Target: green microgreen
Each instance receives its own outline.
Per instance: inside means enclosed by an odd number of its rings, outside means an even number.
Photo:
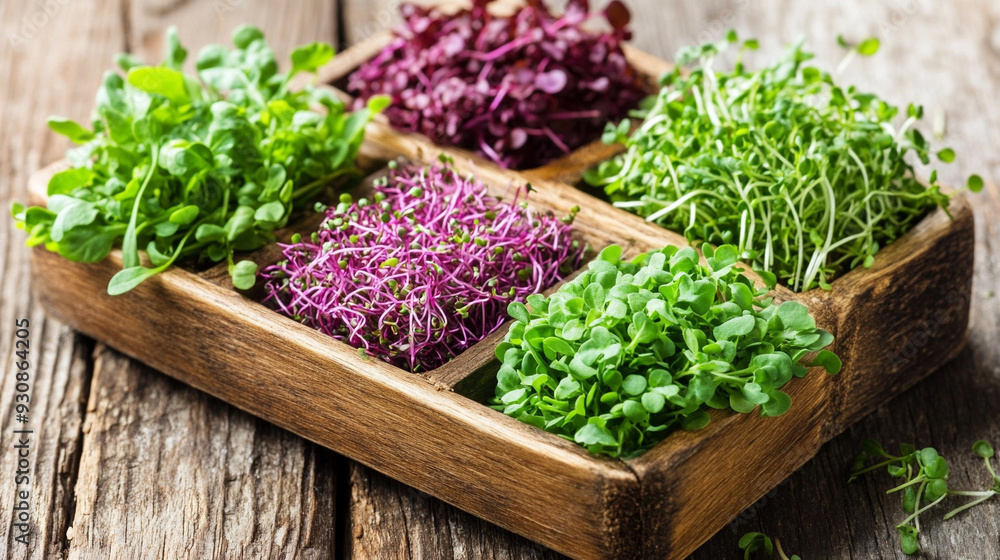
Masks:
[[[124,269],[112,278],[107,291],[114,296],[125,292],[184,258],[212,262],[227,261],[234,286],[245,290],[255,284],[257,268],[253,261],[234,262],[234,252],[256,249],[274,240],[273,231],[285,225],[293,207],[302,206],[338,177],[358,174],[354,162],[368,120],[387,105],[384,97],[372,99],[366,108],[349,114],[341,101],[329,91],[308,86],[303,91],[289,91],[290,80],[299,73],[313,73],[333,57],[333,48],[318,42],[292,51],[292,71],[279,74],[277,62],[260,29],[246,25],[233,32],[234,50],[217,45],[206,46],[197,57],[195,75],[181,72],[187,54],[172,27],[167,33],[163,65],[148,67],[126,53],[115,58],[125,75],[108,71],[98,91],[91,129],[60,116],[49,118],[50,127],[80,146],[67,154],[72,167],[53,175],[48,185],[48,208],[13,205],[15,223],[29,233],[28,246],[42,245],[72,261],[95,262],[104,259],[116,243],[121,242]],[[151,268],[141,264],[139,250],[145,248]]]
[[[749,560],[754,552],[763,551],[771,557],[776,550],[780,560],[802,560],[798,555],[787,556],[784,552],[779,541],[775,539],[773,542],[767,535],[757,532],[752,532],[744,535],[738,542],[738,547],[745,552],[743,556],[744,560]]]
[[[628,457],[642,453],[677,428],[698,430],[709,423],[708,409],[732,409],[746,414],[759,407],[763,416],[779,416],[788,410],[792,399],[780,389],[793,377],[803,377],[811,366],[822,366],[832,374],[840,370],[840,359],[826,349],[834,337],[818,327],[805,306],[792,300],[776,305],[767,294],[774,284],[758,289],[737,264],[737,249],[727,244],[716,249],[705,245],[706,267],[693,248],[668,247],[623,262],[621,247],[609,246],[578,276],[550,296],[529,295],[527,305],[511,303],[507,312],[515,320],[495,353],[501,364],[493,407],[520,420],[581,444],[593,453]]]
[[[740,258],[758,270],[770,271],[796,292],[829,287],[832,279],[858,266],[870,267],[878,250],[903,235],[934,207],[947,208],[949,199],[937,183],[935,172],[925,184],[916,178],[910,158],[928,164],[932,153],[929,143],[915,126],[923,114],[922,108],[911,105],[900,118],[900,110],[879,97],[839,83],[836,76],[806,63],[814,56],[797,43],[772,65],[751,72],[742,63],[743,52],[757,48],[757,41],[744,41],[733,70],[721,73],[712,68],[716,57],[738,38],[731,32],[726,41],[681,50],[677,68],[663,78],[663,89],[635,115],[645,119],[632,135],[629,121],[608,125],[603,141],[624,144],[627,151],[584,175],[587,183],[602,187],[613,203],[684,235],[691,241],[737,245]],[[858,54],[868,56],[877,52],[879,41],[870,39],[853,46],[845,62]],[[947,164],[956,158],[953,149],[938,150],[939,159]],[[970,190],[982,189],[982,180],[975,176],[967,183]],[[688,74],[680,66],[695,63]]]
[[[862,453],[857,456],[851,468],[849,482],[856,480],[859,475],[885,468],[890,476],[905,480],[901,484],[889,489],[886,493],[901,493],[902,510],[910,515],[895,527],[900,535],[900,549],[907,554],[915,554],[919,549],[920,516],[940,504],[950,496],[969,497],[973,500],[945,514],[943,519],[947,520],[1000,494],[1000,480],[991,462],[995,452],[989,442],[977,441],[973,446],[973,452],[984,460],[987,471],[992,478],[993,485],[986,491],[972,491],[956,490],[948,487],[949,467],[947,461],[933,448],[918,449],[908,444],[899,444],[899,455],[892,454],[885,450],[879,442],[869,439],[862,443]]]

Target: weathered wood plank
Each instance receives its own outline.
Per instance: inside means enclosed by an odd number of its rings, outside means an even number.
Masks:
[[[263,30],[283,69],[288,69],[288,54],[297,46],[313,41],[322,41],[338,45],[336,2],[329,0],[299,0],[293,3],[276,0],[215,0],[207,1],[127,0],[129,4],[129,49],[148,62],[158,64],[161,60],[164,32],[171,25],[177,25],[181,41],[189,50],[188,63],[190,67],[200,48],[206,44],[217,43],[231,47],[231,34],[236,27],[243,24],[255,25]]]
[[[359,465],[352,465],[350,480],[351,496],[345,545],[346,557],[359,560],[371,558],[401,559],[422,558],[505,558],[530,559],[561,558],[558,554],[538,546],[524,538],[486,523],[432,497],[420,494],[372,470]],[[355,45],[384,32],[399,22],[398,10],[401,0],[341,0],[344,36],[347,45]],[[465,394],[476,392],[468,389]]]
[[[53,273],[40,277],[42,298],[50,310],[90,334],[194,386],[456,504],[470,512],[578,558],[608,558],[634,554],[640,542],[647,555],[674,558],[687,554],[739,511],[808,460],[825,440],[871,409],[870,394],[888,398],[912,383],[895,379],[901,364],[867,367],[858,350],[873,333],[888,327],[905,338],[921,307],[879,304],[892,312],[870,321],[844,308],[871,292],[912,302],[929,293],[926,283],[909,285],[925,269],[937,272],[949,252],[959,275],[971,270],[971,215],[962,197],[952,204],[953,222],[937,212],[883,252],[873,268],[856,270],[836,282],[834,291],[793,294],[779,288],[777,298],[801,300],[838,339],[835,346],[847,365],[836,384],[816,375],[789,388],[798,406],[782,419],[765,423],[750,416],[727,415],[707,430],[676,434],[645,456],[628,463],[631,468],[590,457],[578,448],[449,393],[438,393],[412,376],[376,361],[364,366],[350,349],[276,316],[256,304],[181,270],[172,270],[114,302],[101,289],[121,262],[118,253],[98,265],[73,265],[40,249],[35,252],[35,266]],[[576,205],[582,209],[575,228],[596,248],[611,242],[630,243],[642,250],[678,242],[677,236],[590,197],[568,185],[536,180],[535,205],[561,213]],[[391,133],[385,125],[372,124],[367,142],[387,153],[432,162],[440,148],[416,136]],[[969,283],[956,284],[959,300],[943,302],[961,329],[925,348],[947,357],[963,339]],[[525,181],[524,177],[454,153],[457,167],[495,186]],[[913,381],[925,376],[936,361],[922,358],[910,374]],[[226,349],[204,341],[219,342],[217,332],[230,332]],[[755,442],[737,457],[726,454],[742,442]],[[429,477],[423,462],[449,476]],[[294,379],[280,374],[289,364],[299,373]],[[476,442],[477,453],[459,453],[468,442]],[[730,478],[755,476],[753,485]],[[241,364],[239,358],[253,354],[253,364]],[[727,465],[708,474],[705,465]],[[402,444],[408,450],[405,462],[398,455]],[[551,523],[557,511],[563,523]],[[244,340],[261,341],[246,348]]]
[[[181,269],[170,269],[116,300],[101,291],[121,265],[120,251],[98,264],[71,263],[39,247],[33,253],[33,267],[51,268],[54,274],[39,277],[42,305],[78,328],[191,385],[294,432],[350,456],[417,488],[422,488],[481,517],[579,557],[593,559],[611,557],[615,550],[625,554],[637,543],[627,535],[637,527],[637,480],[621,463],[592,456],[574,444],[507,417],[450,392],[439,390],[423,379],[376,360],[364,359],[349,347]],[[120,313],[126,304],[136,312]],[[76,294],[98,294],[82,300]],[[217,333],[231,333],[223,341]]]
[[[813,457],[819,446],[883,402],[914,384],[962,350],[970,308],[967,299],[971,286],[973,247],[971,208],[963,197],[956,197],[950,206],[953,222],[941,210],[931,214],[904,237],[881,251],[872,268],[855,270],[834,281],[831,292],[815,291],[801,295],[820,310],[816,321],[837,336],[833,349],[843,361],[843,370],[832,380],[811,376],[787,385],[794,404],[786,414],[761,426],[756,415],[727,416],[723,422],[700,431],[680,434],[630,463],[643,482],[644,496],[659,488],[668,499],[666,503],[644,501],[648,514],[644,515],[647,557],[659,557],[682,550],[685,554],[720,530],[733,516]],[[909,362],[901,362],[893,356],[924,331],[921,325],[942,316],[938,335],[926,340]],[[936,301],[941,314],[924,309],[924,301]],[[922,275],[954,281],[953,289],[942,282],[929,282]],[[669,530],[671,539],[660,536]],[[670,460],[677,456],[684,457],[684,461]]]
[[[414,558],[449,560],[524,560],[531,559],[554,560],[562,556],[526,539],[511,534],[496,526],[454,508],[428,495],[406,486],[359,464],[352,463],[350,474],[351,489],[349,526],[345,535],[345,558],[360,559],[400,560]]]
[[[0,448],[0,528],[0,558],[17,559],[62,558],[65,546],[65,534],[74,506],[73,491],[82,438],[80,431],[89,380],[89,356],[92,343],[56,321],[47,318],[33,300],[24,233],[15,229],[6,212],[12,200],[25,201],[28,176],[40,166],[60,157],[71,143],[47,130],[44,119],[53,112],[86,122],[102,70],[124,43],[118,0],[95,0],[91,2],[5,2],[0,5],[0,103],[0,210],[5,216],[0,227],[0,353],[5,365],[0,383]],[[30,529],[27,546],[13,540],[21,532],[12,526],[17,458],[12,430],[24,428],[14,417],[15,370],[13,364],[15,318],[30,319],[30,406],[28,428],[32,429],[28,473],[30,480]],[[53,45],[66,45],[57,58],[53,56]]]
[[[315,559],[328,558],[334,548],[336,500],[335,454],[329,452],[153,371],[100,345],[95,353],[96,357],[77,492],[77,506],[71,534],[69,558],[292,558]]]
[[[403,4],[403,0],[340,0],[341,28],[344,32],[343,42],[347,46],[355,45],[371,38],[380,33],[390,29],[400,22],[399,7]],[[420,2],[426,4],[430,2]]]
[[[399,9],[401,5],[405,4],[408,0],[338,0],[339,10],[342,21],[343,41],[345,46],[351,46],[367,40],[396,26],[401,21]],[[447,5],[451,8],[470,4],[470,0],[413,0],[409,2],[420,5]],[[500,13],[511,10],[516,6],[523,5],[523,0],[495,0],[490,8]]]

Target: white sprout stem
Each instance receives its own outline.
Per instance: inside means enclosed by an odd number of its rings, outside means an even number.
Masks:
[[[866,215],[870,221],[872,213],[871,211],[870,200],[867,195],[871,192],[871,189],[869,180],[867,170],[854,150],[849,147],[848,152],[849,156],[855,161],[862,174],[866,195],[864,199],[865,201]]]
[[[826,238],[823,247],[818,250],[814,255],[807,269],[803,286],[803,290],[807,289],[812,285],[814,278],[818,273],[820,267],[826,263],[827,256],[831,250],[833,243],[835,215],[833,211],[836,203],[835,196],[832,186],[823,174],[821,184],[824,187],[823,192],[827,203],[824,213],[824,218],[828,223],[828,229]]]
[[[991,491],[985,492],[963,492],[955,491],[948,494],[965,496],[972,495],[983,494],[981,497],[955,509],[947,513],[944,517],[945,521],[952,518],[964,511],[972,508],[992,498],[996,493]]]
[[[992,490],[982,491],[969,491],[949,490],[948,493],[950,495],[970,497],[989,497],[998,494]]]
[[[747,241],[746,230],[746,226],[748,210],[744,210],[741,214],[740,221],[740,233],[738,249],[740,253],[744,252]]]
[[[945,494],[933,502],[923,507],[918,509],[909,517],[902,522],[899,526],[903,526],[914,520],[917,531],[919,531],[919,515],[936,506],[949,495]]]
[[[906,131],[918,120],[912,116],[907,119],[899,129],[896,134],[895,139],[897,143],[902,139]]]
[[[709,65],[705,67],[706,82],[711,86],[711,94],[709,97],[718,108],[719,112],[727,121],[731,122],[732,118],[728,111],[726,104],[722,98],[722,95],[718,87],[718,81],[711,67],[711,59]]]
[[[747,210],[744,211],[741,217],[741,227],[739,249],[741,253],[746,250],[747,246],[752,243],[756,227],[756,221],[751,202],[748,196],[750,188],[749,181],[746,189],[741,185],[736,174],[733,174],[732,178],[740,197],[747,206]],[[749,215],[749,232],[747,233],[745,229],[747,215]]]
[[[837,67],[834,74],[834,82],[839,82],[841,76],[846,69],[854,59],[856,55],[856,51],[852,49],[844,58]]]
[[[675,168],[669,156],[666,160],[667,167],[672,179],[674,187],[679,198],[684,193],[682,193]]]
[[[773,236],[770,221],[771,210],[769,204],[765,216],[765,237],[766,241],[764,259],[764,269],[771,272],[773,265],[774,254],[773,245]]]
[[[804,258],[803,228],[793,202],[787,192],[783,192],[783,196],[787,203],[791,214],[796,225],[796,236],[798,248],[798,253],[796,265],[794,272],[795,281],[793,287],[793,291],[799,291],[802,267]]]
[[[654,222],[665,216],[680,207],[684,205],[691,199],[700,195],[713,196],[720,199],[725,198],[720,194],[705,190],[696,190],[686,194],[667,206],[651,214],[647,217],[647,221]],[[649,202],[661,203],[663,202],[650,200]]]

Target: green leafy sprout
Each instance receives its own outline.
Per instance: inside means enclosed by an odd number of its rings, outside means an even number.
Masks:
[[[678,53],[678,67],[662,79],[663,87],[635,116],[645,119],[630,136],[631,121],[608,125],[603,141],[623,144],[627,151],[585,174],[587,183],[602,187],[613,204],[684,235],[692,242],[737,245],[739,258],[757,269],[771,272],[796,292],[829,287],[833,279],[858,266],[871,267],[878,250],[907,232],[934,207],[948,208],[949,196],[941,191],[935,170],[925,185],[916,178],[909,155],[928,165],[932,154],[930,144],[914,126],[924,114],[921,107],[910,105],[900,126],[894,125],[900,110],[874,95],[841,85],[836,77],[806,63],[814,56],[803,49],[801,40],[770,66],[752,72],[744,67],[742,54],[759,46],[756,40],[743,41],[734,69],[724,73],[712,69],[718,55],[739,40],[732,31],[725,41],[687,48]],[[878,40],[870,39],[853,46],[838,74],[854,55],[871,56],[878,50]],[[939,150],[938,159],[947,163],[956,158],[952,149]],[[980,191],[983,179],[972,175],[967,188]],[[689,73],[682,73],[681,66],[695,64]]]
[[[291,78],[301,73],[313,73],[335,56],[332,46],[316,42],[297,48],[291,53],[292,71],[279,74],[277,62],[260,29],[244,25],[233,32],[233,51],[219,45],[207,45],[196,58],[196,75],[181,71],[188,54],[173,28],[167,32],[163,65],[149,67],[126,53],[115,58],[125,75],[108,71],[97,94],[91,129],[65,118],[51,117],[49,127],[79,145],[67,155],[73,167],[55,174],[48,183],[48,207],[27,207],[16,202],[11,210],[18,226],[28,232],[28,246],[42,245],[72,261],[93,262],[103,260],[120,240],[124,268],[110,280],[108,294],[123,294],[182,259],[228,263],[234,286],[244,290],[255,284],[257,265],[249,260],[234,262],[234,252],[257,249],[274,240],[273,231],[285,225],[293,208],[303,206],[338,177],[358,175],[354,162],[368,121],[388,104],[386,97],[373,98],[365,109],[347,114],[342,102],[328,91],[308,86],[303,91],[290,91]],[[145,249],[151,267],[140,262],[139,248]]]
[[[527,297],[527,305],[512,302],[507,310],[514,321],[495,354],[501,363],[495,397],[490,403],[496,410],[585,446],[590,452],[626,458],[643,452],[677,428],[696,430],[709,424],[709,409],[730,409],[747,414],[759,406],[762,416],[780,416],[792,405],[788,394],[780,390],[791,378],[805,376],[811,366],[821,366],[833,374],[841,368],[839,357],[826,349],[834,337],[818,327],[805,306],[792,300],[777,305],[767,294],[774,286],[774,276],[763,273],[767,287],[758,289],[737,263],[738,250],[731,245],[702,247],[708,266],[702,265],[695,249],[670,246],[623,261],[621,246],[606,247],[588,268],[549,297],[537,294]]]
[[[972,448],[975,454],[984,460],[986,470],[992,478],[992,486],[986,491],[967,491],[948,488],[949,467],[946,460],[933,448],[918,449],[908,444],[899,444],[899,455],[890,454],[876,440],[868,439],[862,443],[862,453],[857,456],[852,466],[849,483],[864,474],[885,468],[891,477],[905,479],[903,483],[886,491],[889,493],[901,493],[903,512],[911,514],[895,527],[900,535],[900,547],[905,554],[914,554],[919,550],[920,516],[952,496],[964,497],[973,499],[945,514],[943,519],[947,520],[1000,494],[1000,479],[991,462],[995,454],[992,446],[987,441],[977,441]]]
[[[780,541],[770,539],[767,535],[757,532],[752,532],[744,535],[738,542],[738,546],[744,553],[743,560],[750,560],[754,552],[763,550],[770,558],[776,550],[780,560],[802,560],[798,555],[787,556],[782,549]]]

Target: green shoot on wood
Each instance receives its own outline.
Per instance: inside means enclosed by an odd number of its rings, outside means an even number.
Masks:
[[[774,552],[777,551],[779,560],[802,560],[798,555],[787,556],[782,549],[780,542],[775,539],[773,542],[768,536],[762,533],[752,532],[744,535],[740,540],[738,544],[740,550],[744,551],[744,560],[750,560],[753,553],[762,550],[769,556],[773,556]]]
[[[908,444],[899,444],[899,455],[894,455],[886,451],[879,442],[869,438],[862,443],[862,451],[852,465],[849,482],[864,474],[885,468],[891,477],[904,479],[903,483],[889,489],[886,493],[900,493],[904,512],[911,514],[895,527],[899,533],[901,550],[907,554],[914,554],[919,550],[920,516],[953,496],[973,499],[943,515],[947,520],[1000,494],[1000,479],[991,462],[994,455],[994,448],[987,441],[977,441],[973,446],[973,452],[984,460],[986,470],[992,478],[993,485],[985,491],[967,491],[948,488],[949,467],[946,460],[933,448],[918,449]]]

